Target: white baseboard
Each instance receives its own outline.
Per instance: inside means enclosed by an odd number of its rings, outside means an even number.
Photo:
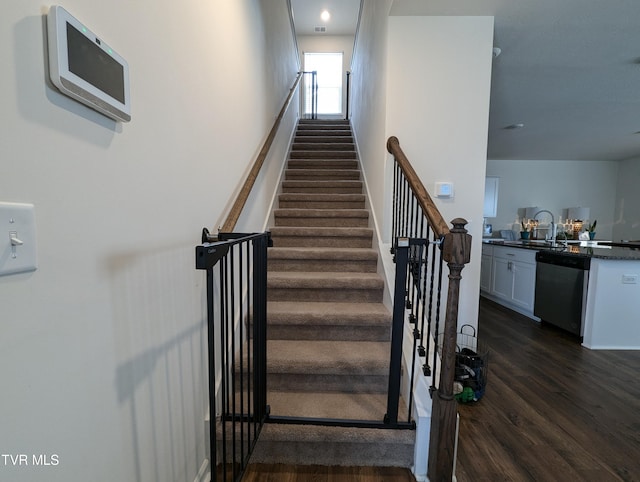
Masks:
[[[209,460],[205,459],[202,464],[195,478],[194,477],[194,482],[210,482],[211,478],[211,474],[209,468]]]

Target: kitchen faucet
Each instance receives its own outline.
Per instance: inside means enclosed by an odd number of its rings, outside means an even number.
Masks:
[[[551,246],[555,246],[556,239],[555,226],[555,219],[553,214],[548,210],[541,210],[534,214],[533,219],[536,220],[537,216],[542,213],[548,213],[551,217],[551,233],[546,235],[551,237]]]

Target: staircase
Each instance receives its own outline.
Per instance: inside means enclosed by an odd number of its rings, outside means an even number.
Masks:
[[[355,145],[348,121],[308,121],[300,120],[291,150],[271,233],[274,245],[268,252],[268,400],[272,419],[286,421],[291,417],[308,419],[311,424],[265,424],[251,461],[288,464],[412,466],[415,431],[330,426],[326,420],[382,421],[386,412],[390,343],[391,314],[382,302],[384,281],[377,272],[378,256],[372,247],[373,231],[370,227]],[[401,420],[408,420],[401,400]]]

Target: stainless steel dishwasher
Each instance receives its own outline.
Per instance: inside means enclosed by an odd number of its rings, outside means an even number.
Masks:
[[[559,327],[577,336],[583,336],[583,324],[586,306],[587,288],[591,257],[586,256],[572,255],[550,251],[539,251],[536,255],[536,276],[534,314],[544,321]]]

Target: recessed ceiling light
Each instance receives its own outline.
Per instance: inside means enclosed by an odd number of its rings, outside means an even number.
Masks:
[[[514,123],[516,124],[512,124],[505,127],[503,128],[506,129],[511,130],[515,129],[519,129],[524,127],[524,124],[522,123]]]
[[[330,14],[327,10],[323,10],[325,11],[322,11],[321,16],[320,16],[322,20],[326,22],[327,21],[330,19]]]

